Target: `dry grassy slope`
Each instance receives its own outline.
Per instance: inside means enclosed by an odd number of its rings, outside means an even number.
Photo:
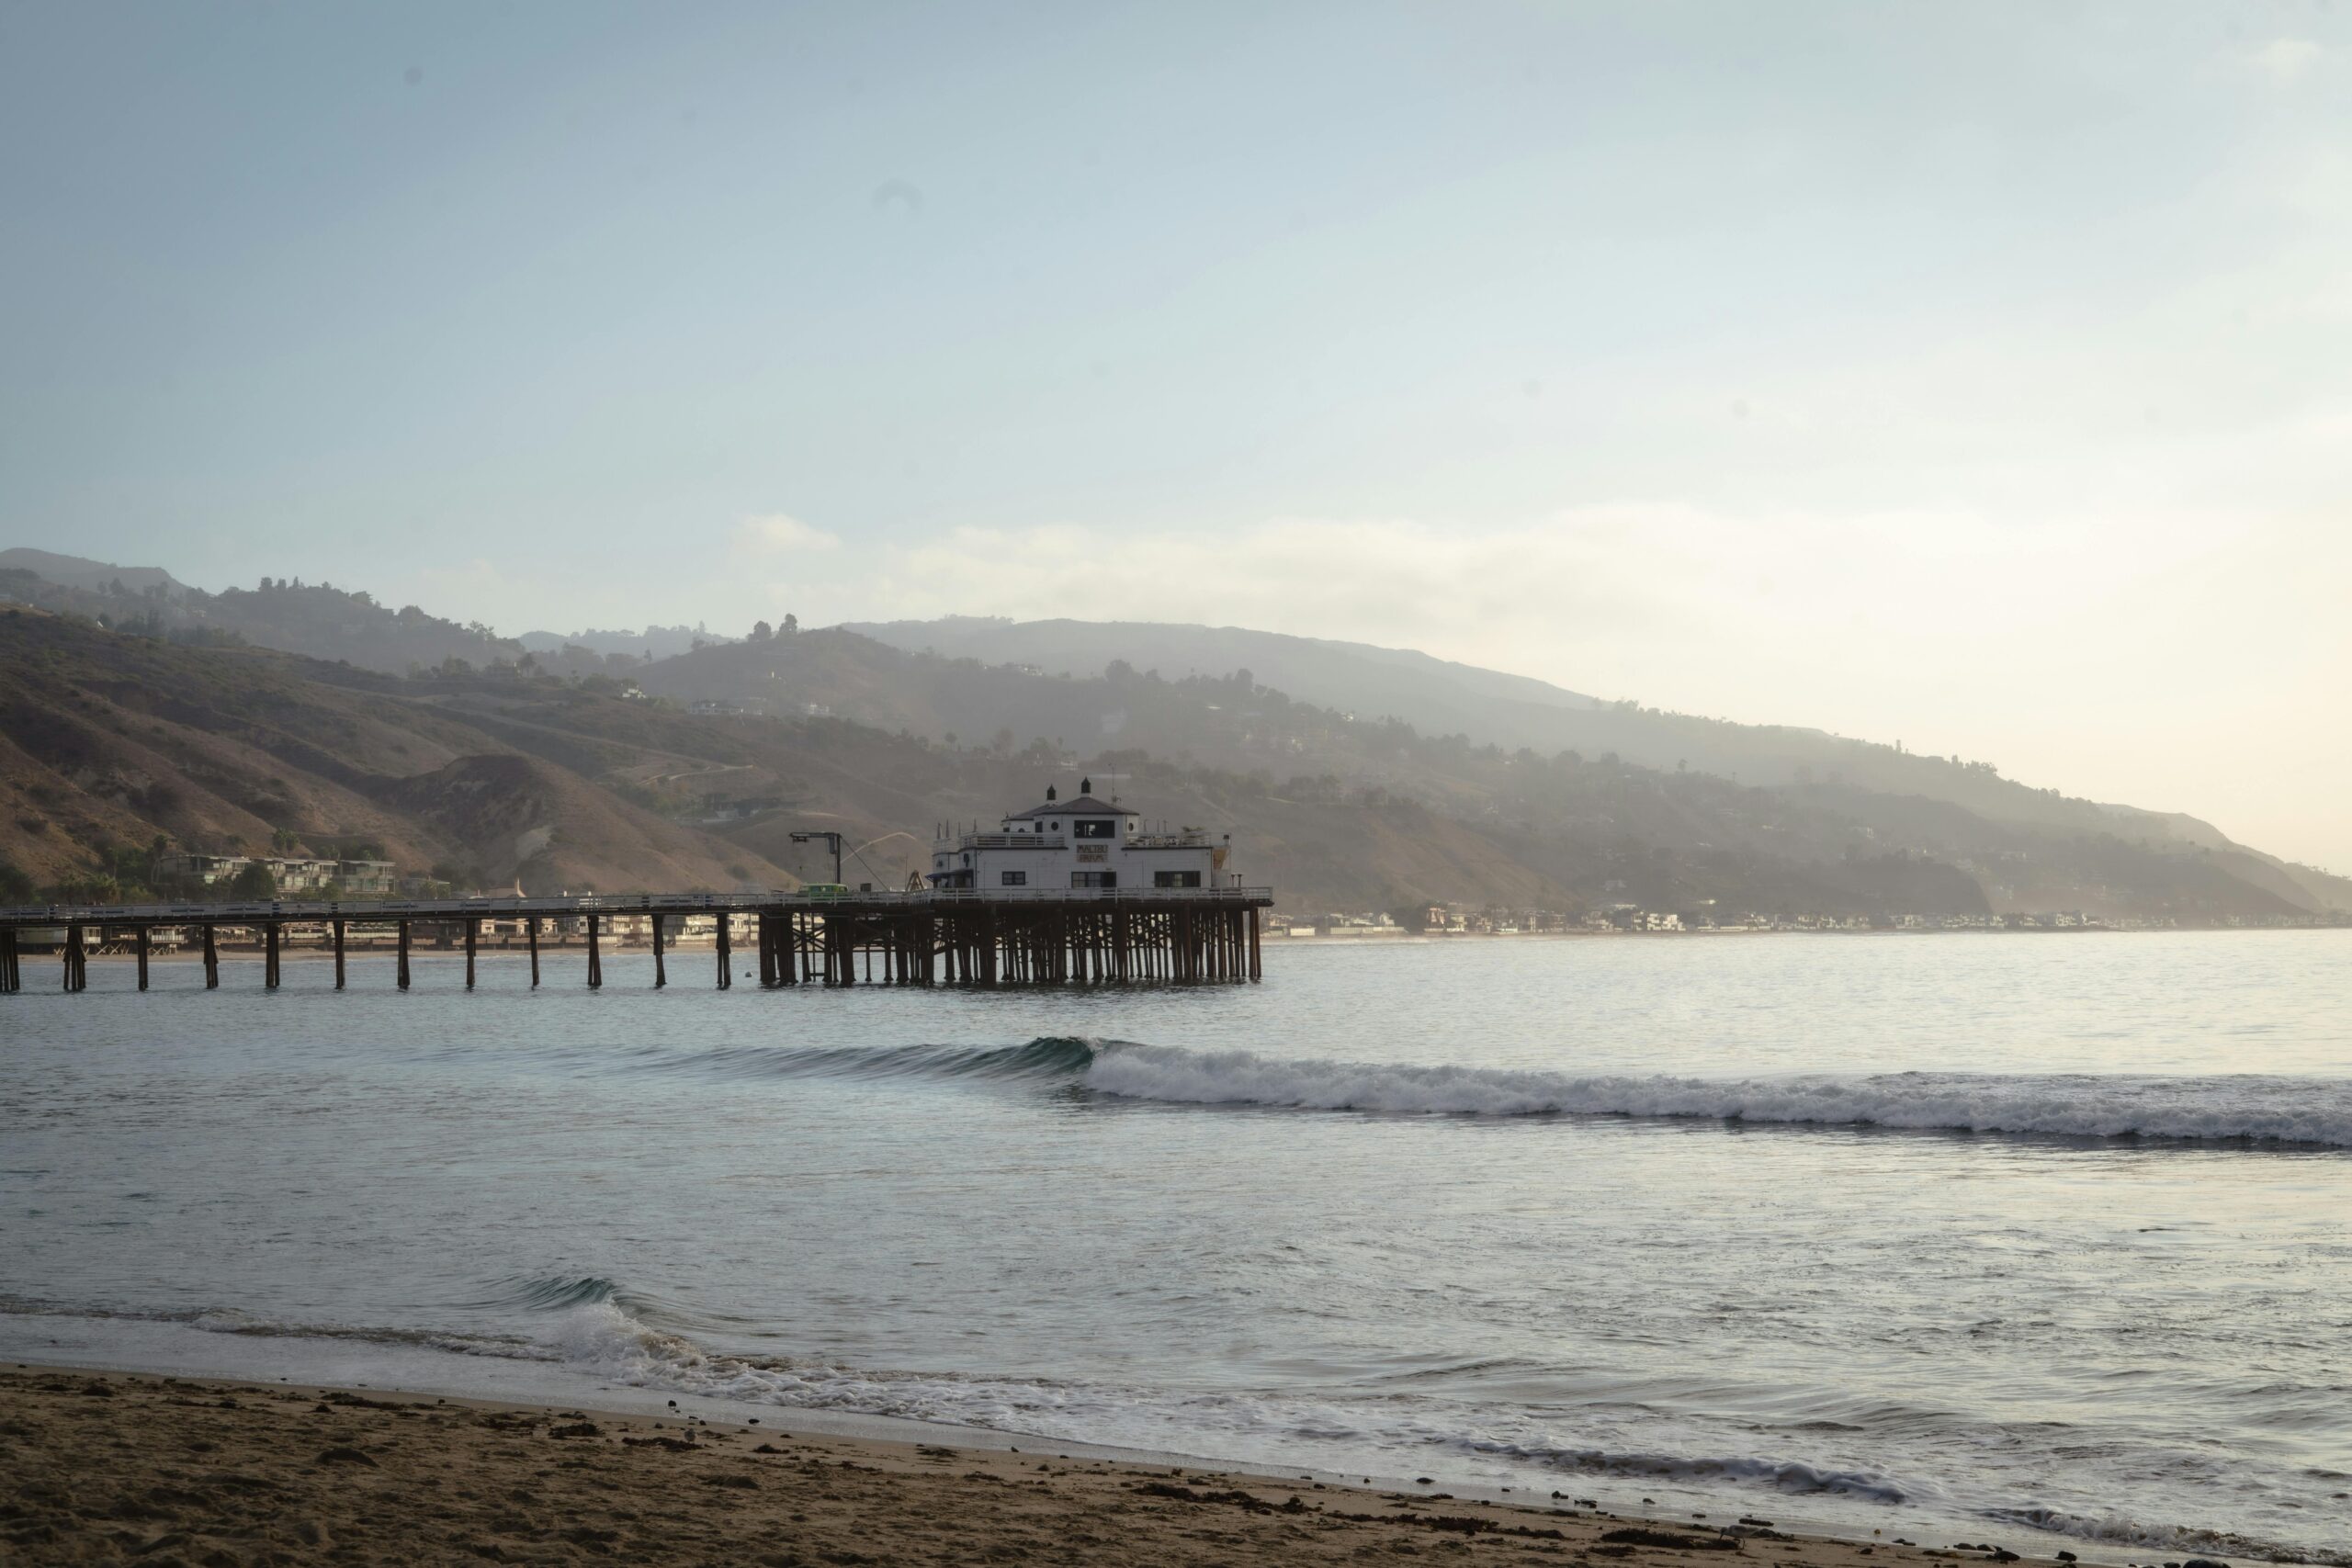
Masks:
[[[450,861],[481,867],[486,884],[597,890],[779,886],[832,875],[829,855],[788,841],[793,829],[835,828],[865,851],[843,867],[849,880],[894,886],[925,865],[934,825],[989,823],[1077,772],[831,718],[709,717],[550,682],[489,677],[409,681],[274,653],[178,649],[29,612],[0,613],[0,854],[44,882],[90,869],[99,843],[265,844],[273,828],[292,827],[313,843],[373,837],[409,867]],[[1295,910],[1385,908],[1424,899],[1577,908],[1622,897],[1654,908],[1837,913],[1984,911],[1985,888],[1950,862],[1970,858],[2018,884],[2003,906],[2214,917],[2288,911],[2276,869],[2259,858],[2177,845],[2161,854],[2112,839],[2054,839],[1935,802],[1828,785],[1770,793],[1705,777],[1519,761],[1442,743],[1404,747],[1375,727],[1332,733],[1294,712],[1291,730],[1307,748],[1338,747],[1402,780],[1435,807],[1267,781],[1125,752],[1091,766],[1144,816],[1233,835],[1233,866]],[[1208,758],[1254,769],[1279,698],[1261,693],[1255,717],[1222,688],[1106,687],[910,660],[905,681],[925,707],[970,682],[1010,702],[1121,703],[1157,757],[1198,739]],[[705,829],[680,825],[729,800],[755,803],[759,815]],[[865,653],[846,635],[801,637],[821,664]]]
[[[1283,908],[1312,910],[1386,908],[1418,897],[1557,907],[1577,901],[1566,886],[1516,860],[1505,845],[1467,825],[1405,808],[1385,811],[1345,805],[1306,805],[1265,796],[1236,802],[1214,798],[1195,784],[1157,783],[1128,789],[1124,801],[1151,818],[1233,835],[1232,866],[1252,884],[1274,886]],[[789,864],[805,879],[830,878],[831,861],[820,850],[792,847],[786,837],[792,828],[831,828],[844,832],[853,847],[882,839],[844,867],[847,880],[893,887],[926,865],[933,823],[991,826],[1008,809],[1033,803],[1049,779],[1070,780],[1025,763],[967,758],[960,766],[922,770],[916,757],[944,758],[908,748],[916,755],[886,762],[889,771],[919,774],[908,788],[878,784],[861,766],[880,759],[798,759],[808,786],[804,807],[720,831],[747,847]]]
[[[1650,768],[1672,771],[1679,765],[1766,785],[1841,780],[1872,790],[1944,799],[1991,819],[2078,831],[2098,831],[2111,808],[2054,796],[1983,770],[1800,727],[1741,724],[1602,701],[1539,682],[1394,649],[1229,627],[1125,622],[1040,621],[1021,623],[952,617],[942,621],[869,624],[851,628],[899,649],[927,649],[1082,677],[1099,675],[1114,659],[1175,677],[1189,672],[1217,676],[1248,668],[1259,682],[1306,702],[1372,717],[1391,714],[1430,735],[1465,732],[1472,741],[1551,753],[1569,747],[1596,757],[1609,751]],[[2194,819],[2146,816],[2149,832],[2215,832]]]
[[[1401,788],[1435,808],[1416,818],[1374,807],[1285,801],[1281,788],[1155,765],[1153,813],[1231,829],[1243,864],[1305,908],[1384,908],[1422,897],[1570,907],[1623,898],[1649,906],[1849,914],[2072,908],[2115,916],[2276,918],[2313,907],[2276,866],[2244,851],[2208,852],[2176,841],[2137,845],[1985,818],[1948,802],[1825,783],[1765,793],[1704,776],[1600,771],[1571,784],[1576,799],[1493,755],[1448,745],[1399,750],[1375,727],[1332,727],[1266,693],[1046,678],[905,655],[847,633],[811,633],[778,643],[708,649],[671,665],[698,665],[706,676],[784,670],[799,691],[820,671],[857,670],[888,694],[899,716],[953,710],[967,730],[1034,708],[1052,726],[1096,732],[1096,710],[1114,707],[1127,718],[1121,740],[1239,772],[1329,769]],[[788,843],[789,826],[837,826],[857,842],[944,818],[986,820],[1037,791],[1037,764],[943,750],[849,723],[707,718],[649,705],[572,697],[557,712],[545,697],[487,698],[478,684],[447,698],[511,743],[586,770],[586,732],[594,732],[595,771],[614,782],[677,781],[723,795],[772,795],[789,810],[725,832],[806,878],[831,877],[831,861]],[[921,846],[897,838],[844,871],[853,880],[896,886],[921,864]],[[822,688],[865,720],[882,716],[838,688]],[[957,787],[939,773],[990,776],[987,788]]]
[[[274,829],[291,828],[322,851],[336,840],[376,840],[404,867],[423,869],[443,860],[481,864],[490,874],[571,886],[718,887],[783,881],[780,867],[629,804],[560,765],[532,757],[431,703],[405,699],[402,683],[268,651],[181,649],[25,611],[0,614],[0,855],[43,883],[92,869],[95,848],[107,843],[143,845],[161,833],[185,846],[266,848]]]
[[[380,839],[394,854],[426,859],[443,846],[416,835],[355,785],[371,778],[370,763],[435,767],[456,756],[455,738],[433,724],[420,728],[390,724],[348,698],[301,681],[298,659],[250,649],[197,654],[22,613],[0,616],[0,733],[9,745],[3,787],[12,795],[9,818],[0,829],[0,852],[42,881],[88,868],[91,846],[107,840],[142,845],[159,833],[188,844],[234,840],[265,847],[275,827]]]
[[[647,689],[790,712],[793,700],[820,702],[853,720],[973,743],[1009,730],[1014,743],[1057,739],[1080,757],[1106,745],[1277,782],[1329,774],[1340,788],[1309,788],[1318,826],[1347,820],[1333,801],[1369,788],[1427,801],[1449,827],[1399,837],[1367,825],[1358,851],[1311,857],[1280,882],[1355,908],[1380,887],[1453,898],[1460,879],[1430,865],[1432,855],[1513,902],[1532,883],[1599,902],[1611,896],[1686,908],[1712,897],[1724,907],[1768,910],[1953,913],[2070,908],[2113,916],[2265,919],[2352,905],[2352,889],[2231,844],[2207,828],[2212,849],[2183,836],[2202,825],[2056,797],[1940,761],[1837,740],[1838,762],[1811,781],[1764,789],[1708,773],[1700,750],[1689,769],[1623,769],[1592,749],[1575,765],[1340,720],[1273,692],[1232,682],[1075,679],[915,654],[837,628],[765,643],[711,649],[647,668]],[[1568,715],[1582,723],[1740,739],[1750,760],[1786,739],[1792,776],[1832,738],[1612,711]],[[1627,843],[1668,855],[1670,864],[1600,865]],[[1272,833],[1283,807],[1261,787],[1250,830]],[[1476,853],[1436,849],[1431,835],[1465,831],[1484,846]],[[1869,784],[1842,766],[1859,758],[1877,771]]]
[[[648,665],[635,677],[647,694],[689,701],[709,699],[734,703],[759,713],[787,716],[804,713],[811,702],[875,728],[935,736],[958,728],[953,701],[943,704],[932,682],[909,679],[914,657],[852,634],[828,630],[773,638],[766,642],[711,646]]]
[[[465,848],[490,886],[518,883],[526,893],[722,890],[787,884],[784,872],[753,854],[664,820],[546,761],[515,753],[465,756],[438,770],[399,781],[384,791],[386,803]]]

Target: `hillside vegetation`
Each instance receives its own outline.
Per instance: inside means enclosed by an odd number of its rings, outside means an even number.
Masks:
[[[1120,661],[1172,678],[1250,671],[1256,681],[1302,701],[1365,719],[1395,718],[1428,735],[1457,734],[1476,744],[1618,757],[1650,768],[1708,773],[1741,783],[1775,786],[1819,784],[1950,802],[1993,819],[2086,833],[2118,830],[2217,846],[2229,842],[2218,830],[2192,819],[2091,803],[2005,778],[1988,762],[1918,753],[1798,727],[1738,723],[1662,711],[1630,701],[1605,701],[1539,682],[1396,649],[1235,628],[1148,623],[1025,622],[970,617],[848,627],[900,649],[1024,666],[1045,674],[1095,675]]]
[[[1233,835],[1236,866],[1295,911],[1400,909],[1432,901],[1575,912],[1615,903],[1702,913],[1894,917],[2058,909],[2179,922],[2296,920],[2352,905],[2352,887],[2321,885],[2218,837],[2201,843],[2156,819],[2049,797],[2051,819],[1990,814],[1927,793],[1879,791],[1849,775],[1763,784],[1576,748],[1510,748],[1298,700],[1250,671],[1169,679],[1123,660],[1083,678],[904,649],[843,629],[769,636],[632,666],[633,679],[466,662],[397,675],[257,648],[206,647],[21,606],[0,612],[0,868],[16,889],[124,890],[155,845],[255,852],[288,843],[322,855],[376,846],[404,868],[471,886],[537,891],[773,887],[831,875],[831,862],[788,841],[794,829],[838,828],[854,845],[848,878],[894,887],[923,865],[936,824],[988,822],[1085,771],[1146,817]]]
[[[642,689],[672,699],[781,715],[818,711],[966,748],[1147,772],[1162,788],[1218,779],[1216,800],[1249,798],[1254,818],[1231,822],[1238,843],[1262,834],[1268,851],[1321,842],[1291,809],[1366,808],[1408,818],[1427,842],[1394,845],[1368,824],[1361,856],[1335,843],[1311,856],[1306,886],[1348,908],[1412,889],[1459,901],[1462,882],[1480,877],[1499,903],[1633,901],[1661,908],[1932,914],[2061,910],[2139,919],[2275,919],[2352,907],[2352,885],[2237,846],[2206,824],[2060,796],[1948,763],[1821,736],[1812,756],[1857,755],[1854,770],[1796,766],[1785,781],[1762,784],[1708,771],[1686,759],[1651,767],[1612,749],[1513,747],[1307,703],[1266,684],[1254,671],[1170,679],[1119,658],[1093,677],[906,649],[841,628],[698,650],[640,671]],[[1442,876],[1428,856],[1458,826],[1477,838],[1479,855],[1457,844]],[[1596,731],[1603,739],[1641,728],[1628,721]],[[1913,788],[1873,788],[1871,776],[1892,776]]]

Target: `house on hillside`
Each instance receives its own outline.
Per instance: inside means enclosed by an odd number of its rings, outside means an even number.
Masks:
[[[281,895],[318,893],[334,885],[346,897],[386,897],[393,890],[395,869],[392,863],[374,860],[228,855],[174,852],[156,856],[152,873],[161,884],[224,888],[251,864],[259,863],[269,872],[275,890]]]
[[[1200,828],[1147,829],[1139,815],[1115,802],[1096,798],[1087,779],[1075,798],[1062,802],[1052,786],[1038,807],[1004,817],[996,829],[960,831],[944,826],[935,840],[928,883],[937,890],[968,889],[994,894],[1035,890],[1152,890],[1203,889],[1223,886],[1231,836],[1216,839]]]

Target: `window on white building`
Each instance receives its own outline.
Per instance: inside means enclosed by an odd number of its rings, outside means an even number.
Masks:
[[[1116,824],[1114,819],[1076,819],[1073,826],[1073,838],[1080,840],[1110,840],[1116,838]]]
[[[1107,871],[1076,871],[1072,873],[1070,886],[1074,888],[1113,888],[1116,886],[1116,872]]]
[[[1182,871],[1162,870],[1154,873],[1154,886],[1165,888],[1196,888],[1202,886],[1202,874],[1198,870]]]
[[[1027,884],[1027,874],[1025,871],[1007,870],[1001,873],[1001,886],[1022,886]]]

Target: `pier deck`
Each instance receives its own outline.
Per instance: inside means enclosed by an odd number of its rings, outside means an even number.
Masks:
[[[677,894],[382,901],[276,901],[250,903],[0,908],[0,994],[21,991],[26,946],[57,944],[63,990],[84,991],[90,951],[120,942],[135,953],[142,991],[158,931],[200,942],[208,989],[220,985],[220,934],[226,930],[256,933],[266,987],[279,985],[281,952],[302,940],[334,953],[335,988],[345,987],[347,953],[355,928],[395,934],[397,987],[410,988],[412,938],[463,940],[466,987],[472,987],[485,923],[521,924],[534,988],[541,983],[541,933],[549,928],[584,937],[586,985],[601,987],[603,943],[621,916],[649,923],[656,987],[668,984],[668,953],[687,919],[713,921],[717,987],[729,988],[738,942],[755,948],[759,983],[767,987],[863,983],[992,986],[1146,981],[1213,984],[1261,978],[1259,911],[1272,904],[1271,888],[937,890],[919,892]]]

